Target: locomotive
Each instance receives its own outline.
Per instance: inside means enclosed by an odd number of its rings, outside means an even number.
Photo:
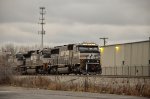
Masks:
[[[38,74],[40,73],[41,74],[101,74],[102,70],[101,69],[100,54],[99,47],[97,44],[93,43],[81,43],[77,44],[71,44],[60,46],[58,46],[51,48],[44,49],[40,51],[40,50],[29,51],[28,53],[20,53],[16,54],[15,61],[16,70],[20,72],[22,74],[26,74],[32,71]]]

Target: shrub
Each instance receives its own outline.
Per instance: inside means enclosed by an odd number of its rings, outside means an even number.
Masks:
[[[10,84],[12,77],[12,70],[10,66],[7,61],[6,56],[2,56],[1,54],[0,59],[0,84]]]

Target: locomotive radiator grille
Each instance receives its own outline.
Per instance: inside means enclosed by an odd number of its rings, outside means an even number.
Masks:
[[[87,65],[89,70],[92,69],[98,69],[100,65],[100,61],[99,60],[89,59],[80,59],[80,63],[81,69],[85,70],[86,69],[86,65]]]

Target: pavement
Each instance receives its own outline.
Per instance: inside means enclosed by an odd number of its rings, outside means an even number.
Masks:
[[[63,91],[57,91],[47,90],[35,88],[24,88],[20,87],[4,86],[0,86],[0,99],[148,99],[150,98],[143,97],[131,96],[123,95],[107,94],[93,93],[83,92],[79,92]]]

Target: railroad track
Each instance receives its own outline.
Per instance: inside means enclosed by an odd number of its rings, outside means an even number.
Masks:
[[[70,77],[96,77],[109,78],[141,78],[150,79],[150,76],[135,76],[121,75],[76,75],[72,74],[66,75],[65,74],[61,75],[50,75],[44,74],[46,75],[42,74],[38,74],[34,75],[33,74],[31,75],[18,75],[21,76],[49,76],[49,77],[53,76],[57,76]]]

